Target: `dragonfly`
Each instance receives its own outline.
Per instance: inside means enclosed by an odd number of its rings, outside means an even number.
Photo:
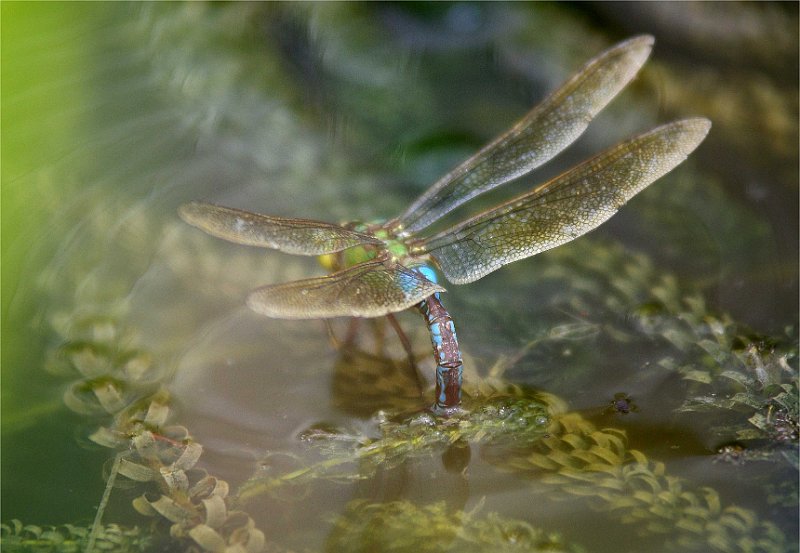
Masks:
[[[651,53],[654,37],[643,35],[626,40],[595,57],[508,130],[438,180],[398,217],[383,222],[335,224],[313,220],[270,216],[204,202],[189,202],[178,209],[183,221],[211,235],[238,244],[275,249],[289,254],[318,256],[330,275],[259,287],[249,294],[245,304],[258,314],[283,319],[368,318],[386,316],[414,307],[422,313],[429,330],[436,365],[434,413],[449,414],[460,409],[463,363],[452,317],[443,305],[440,273],[453,285],[473,282],[509,263],[541,253],[587,233],[614,215],[628,200],[681,163],[705,138],[712,123],[700,116],[671,122],[622,142],[537,187],[437,233],[427,229],[450,212],[479,195],[526,174],[554,157],[582,134],[593,118],[634,78]]]

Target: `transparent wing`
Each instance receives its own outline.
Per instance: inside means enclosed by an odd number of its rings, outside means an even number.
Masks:
[[[683,161],[704,139],[710,128],[711,122],[703,118],[693,118],[665,125],[620,144],[537,188],[421,242],[421,253],[429,253],[435,257],[448,280],[457,284],[472,282],[510,262],[528,257],[570,241],[593,229],[608,219],[633,196]]]
[[[442,287],[428,280],[418,273],[398,264],[380,261],[371,261],[322,277],[306,279],[282,284],[267,286],[255,290],[247,297],[247,305],[254,311],[270,317],[288,319],[306,319],[344,316],[377,317],[409,308],[435,293],[445,291]]]
[[[579,137],[597,113],[627,85],[649,56],[654,40],[652,36],[639,36],[621,43],[593,59],[559,89],[554,92],[509,130],[443,177],[413,203],[398,220],[406,232],[413,234],[424,228],[468,200],[499,185],[525,174],[549,160]]]
[[[383,244],[373,236],[356,232],[334,224],[304,219],[279,218],[201,202],[191,202],[180,207],[178,212],[181,218],[189,224],[196,227],[213,236],[240,244],[276,249],[287,253],[303,255],[318,255],[337,252],[361,244]]]

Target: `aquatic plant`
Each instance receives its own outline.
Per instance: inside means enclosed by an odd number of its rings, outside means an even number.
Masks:
[[[477,553],[487,551],[551,553],[584,551],[573,545],[567,545],[559,535],[542,531],[523,521],[504,518],[496,513],[489,513],[484,517],[476,516],[480,506],[469,512],[449,509],[444,502],[420,506],[408,501],[397,501],[382,503],[370,503],[364,500],[354,500],[348,504],[344,512],[334,520],[334,527],[326,542],[326,550],[332,552],[350,553],[374,551],[390,551],[398,553],[432,553],[452,551],[462,553]]]
[[[798,345],[796,327],[789,326],[783,335],[763,336],[736,322],[728,314],[718,314],[709,309],[701,293],[685,286],[673,275],[659,271],[647,257],[628,253],[617,245],[575,243],[567,251],[555,250],[544,259],[533,278],[541,287],[557,279],[568,284],[564,291],[550,298],[551,305],[571,312],[591,314],[581,323],[574,323],[605,337],[609,341],[631,348],[645,341],[651,356],[650,371],[663,371],[676,374],[685,381],[684,397],[676,399],[675,411],[679,413],[703,412],[709,414],[741,414],[739,420],[714,427],[720,440],[767,441],[767,449],[780,453],[771,457],[775,460],[784,459],[796,467],[798,438]],[[553,326],[547,334],[541,333],[529,341],[540,343],[544,337],[557,339],[552,333],[561,326]]]
[[[370,438],[333,429],[313,428],[300,436],[328,457],[318,463],[296,468],[282,475],[256,475],[240,488],[237,496],[244,502],[266,493],[278,494],[282,486],[306,484],[318,479],[346,482],[370,478],[378,467],[391,466],[440,446],[458,441],[483,445],[483,458],[500,468],[515,471],[552,487],[554,498],[569,496],[584,497],[599,509],[612,515],[623,523],[637,523],[636,531],[641,534],[662,535],[679,548],[693,548],[704,544],[719,552],[780,552],[788,549],[786,537],[774,523],[759,520],[755,512],[733,505],[725,507],[717,491],[707,487],[693,490],[687,481],[667,474],[664,463],[650,460],[643,452],[628,448],[625,432],[614,428],[599,429],[579,414],[565,412],[565,403],[551,395],[530,393],[502,381],[502,374],[498,370],[488,379],[471,387],[468,411],[450,421],[437,420],[427,415],[415,415],[398,422],[383,421],[379,424],[380,438]],[[375,512],[379,520],[380,507],[355,507]],[[431,528],[423,526],[417,536],[427,535]],[[503,436],[514,438],[503,443]]]
[[[116,451],[105,494],[92,529],[87,538],[86,551],[100,551],[103,534],[101,523],[105,504],[118,476],[131,480],[144,487],[145,492],[133,501],[133,508],[143,515],[158,518],[170,524],[169,533],[172,538],[186,540],[205,551],[218,551],[232,548],[249,553],[256,553],[264,548],[265,536],[245,512],[231,508],[228,483],[194,468],[204,450],[183,426],[170,424],[170,393],[160,385],[158,375],[163,375],[152,357],[133,345],[129,337],[113,319],[106,317],[77,317],[65,330],[67,339],[51,356],[50,369],[57,372],[75,371],[79,375],[64,395],[66,405],[76,412],[88,415],[101,415],[107,421],[89,436],[89,440]]]
[[[306,484],[319,479],[342,481],[362,480],[411,458],[443,451],[454,444],[465,443],[500,446],[506,442],[518,446],[536,441],[544,435],[548,420],[545,404],[536,395],[515,397],[500,394],[476,400],[465,398],[465,409],[449,418],[437,417],[426,412],[405,417],[391,418],[385,413],[380,413],[376,419],[378,436],[373,437],[363,432],[349,432],[338,429],[311,427],[298,436],[327,458],[319,462],[279,475],[257,473],[239,488],[237,495],[240,500],[246,502],[266,493],[276,492],[281,486]]]
[[[719,436],[745,441],[766,440],[768,449],[780,452],[778,459],[783,459],[798,467],[798,438],[800,431],[798,412],[798,397],[797,342],[795,329],[787,329],[786,336],[769,339],[755,335],[744,327],[735,323],[727,316],[718,317],[708,312],[701,297],[684,298],[683,309],[670,315],[640,313],[638,319],[647,333],[662,337],[674,347],[675,353],[662,357],[657,364],[662,368],[679,373],[684,379],[692,384],[682,405],[677,408],[678,413],[725,411],[744,414],[741,421],[716,427],[715,431]]]
[[[624,523],[637,523],[636,532],[663,535],[678,548],[692,548],[704,543],[716,551],[778,552],[787,550],[790,544],[779,528],[771,522],[759,520],[755,512],[733,505],[724,507],[718,492],[706,486],[693,490],[684,479],[668,475],[664,464],[650,459],[642,452],[628,448],[625,433],[615,429],[599,429],[578,414],[569,413],[554,418],[548,430],[548,436],[539,441],[528,453],[509,458],[497,457],[496,463],[535,477],[538,481],[552,485],[558,494],[585,497],[605,512],[610,513]]]
[[[0,525],[0,540],[3,551],[17,553],[81,553],[89,551],[90,536],[94,536],[94,550],[106,553],[135,553],[149,551],[153,544],[152,536],[138,528],[125,528],[114,523],[98,528],[89,528],[66,524],[59,526],[49,526],[25,525],[20,521],[15,519],[9,523]]]

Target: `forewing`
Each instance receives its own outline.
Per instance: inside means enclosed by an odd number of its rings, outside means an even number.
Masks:
[[[377,317],[409,308],[435,293],[445,291],[442,287],[426,279],[422,275],[399,264],[379,261],[371,261],[322,277],[306,279],[282,284],[267,286],[255,290],[247,297],[247,305],[254,311],[270,317],[286,319],[308,319],[344,316],[357,317]]]
[[[381,241],[369,235],[356,232],[334,224],[311,220],[274,217],[201,202],[192,202],[179,207],[179,215],[187,223],[198,228],[211,235],[234,243],[276,249],[287,253],[303,255],[318,255],[337,252],[361,244],[381,244]]]
[[[443,177],[413,203],[399,219],[404,229],[412,234],[426,227],[458,206],[479,194],[527,173],[550,159],[580,136],[594,117],[632,79],[649,56],[653,43],[652,36],[639,36],[621,43],[593,59],[559,89],[555,91],[508,131],[484,147],[477,153]]]
[[[710,121],[701,117],[668,124],[620,144],[530,192],[466,221],[423,242],[422,249],[435,257],[448,280],[457,284],[472,282],[510,262],[528,257],[572,240],[593,229],[612,216],[620,207],[641,190],[682,162],[702,141],[710,128]]]

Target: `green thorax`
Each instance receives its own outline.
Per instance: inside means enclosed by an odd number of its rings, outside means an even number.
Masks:
[[[393,260],[400,262],[407,261],[410,255],[408,246],[382,226],[382,221],[369,223],[350,223],[343,225],[347,228],[374,236],[383,242],[383,246],[365,245],[356,246],[335,254],[328,254],[319,256],[320,263],[330,270],[338,270],[350,267],[376,258],[385,253]]]

